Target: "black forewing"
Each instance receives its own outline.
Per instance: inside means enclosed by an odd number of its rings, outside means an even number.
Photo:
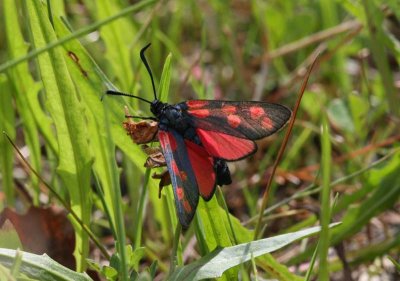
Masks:
[[[180,223],[185,228],[187,228],[192,220],[196,210],[199,198],[199,193],[195,175],[192,169],[184,140],[182,136],[171,128],[167,131],[163,130],[159,130],[158,135],[160,142],[170,175],[173,188],[176,209]]]
[[[178,105],[183,109],[183,113],[188,115],[192,120],[194,127],[206,130],[219,132],[234,136],[253,140],[257,140],[268,136],[274,133],[284,126],[291,116],[291,110],[282,105],[264,102],[248,101],[226,101],[204,100],[190,100]]]

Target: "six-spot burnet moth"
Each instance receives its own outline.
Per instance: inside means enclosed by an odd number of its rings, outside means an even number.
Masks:
[[[190,100],[173,105],[161,102],[157,97],[151,70],[144,55],[145,50],[151,45],[149,44],[140,51],[141,58],[150,76],[154,94],[154,101],[149,101],[140,97],[111,90],[106,91],[108,95],[117,95],[133,97],[150,104],[150,109],[155,117],[128,116],[154,120],[158,122],[158,130],[157,134],[172,183],[176,209],[179,221],[183,228],[187,228],[194,216],[200,196],[207,201],[211,199],[215,191],[216,185],[226,185],[231,183],[231,175],[226,162],[239,160],[249,156],[256,152],[257,148],[255,141],[273,134],[285,125],[291,117],[291,110],[282,105],[264,102],[246,101],[198,100]]]

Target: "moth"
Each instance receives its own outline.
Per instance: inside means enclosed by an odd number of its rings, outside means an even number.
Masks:
[[[140,56],[150,76],[154,94],[154,100],[150,101],[138,96],[112,90],[108,90],[106,94],[132,97],[150,104],[150,110],[155,117],[126,116],[133,118],[149,119],[158,122],[157,134],[171,180],[178,219],[183,228],[188,228],[196,210],[200,196],[206,201],[210,200],[214,194],[217,185],[229,185],[232,181],[227,162],[243,159],[255,153],[257,149],[255,141],[271,135],[283,127],[291,117],[292,111],[283,105],[264,102],[252,101],[195,100],[189,100],[175,104],[164,103],[157,98],[154,81],[150,67],[144,54],[150,43],[140,51]]]

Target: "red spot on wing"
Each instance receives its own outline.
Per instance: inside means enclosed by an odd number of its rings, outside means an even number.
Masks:
[[[182,200],[184,197],[184,191],[182,187],[178,186],[176,189],[177,196],[179,200]]]
[[[237,115],[228,115],[227,118],[228,123],[231,127],[236,128],[240,125],[241,121],[240,117]]]
[[[199,192],[203,199],[207,200],[211,199],[215,189],[216,181],[216,177],[213,165],[213,159],[204,148],[190,141],[185,140],[185,144],[186,144],[191,166],[194,172],[199,189]]]
[[[201,108],[209,104],[209,101],[201,100],[190,100],[186,102],[186,105],[190,107],[188,108],[195,109]]]
[[[255,143],[251,140],[237,137],[226,134],[219,132],[203,130],[198,128],[196,130],[206,150],[211,156],[221,158],[225,160],[232,161],[236,160],[241,159],[255,152],[257,148]]]
[[[182,180],[182,181],[186,181],[187,180],[187,176],[186,172],[181,170],[179,173]]]
[[[274,129],[273,121],[268,117],[263,117],[262,121],[261,122],[262,126],[267,129],[270,130]]]
[[[189,113],[194,116],[200,118],[205,118],[209,116],[210,115],[210,111],[207,109],[197,109],[193,110],[188,110]]]
[[[229,105],[224,105],[221,109],[221,111],[227,115],[233,114],[236,113],[237,109],[235,106]]]
[[[180,222],[184,228],[188,227],[193,217],[197,206],[199,193],[195,177],[191,172],[191,170],[184,170],[190,165],[188,157],[185,150],[183,149],[186,145],[182,136],[178,135],[175,131],[167,131],[159,130],[158,135],[161,146],[164,153],[174,190],[174,194],[178,217]],[[175,150],[172,149],[173,146]]]
[[[176,174],[180,174],[179,168],[178,167],[175,161],[172,161],[171,165],[172,167],[173,172]]]
[[[263,108],[258,106],[253,106],[249,108],[250,113],[250,117],[255,120],[260,118],[261,116],[265,115],[265,112]]]
[[[192,212],[192,207],[187,199],[183,199],[183,204],[182,204],[184,208],[185,211],[189,213]]]

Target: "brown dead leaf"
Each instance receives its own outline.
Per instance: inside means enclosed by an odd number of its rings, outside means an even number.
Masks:
[[[138,122],[134,122],[131,118],[128,118],[127,121],[123,122],[123,126],[127,133],[132,139],[135,143],[139,144],[143,144],[151,142],[155,140],[156,138],[156,134],[158,130],[158,122],[153,121],[143,120]],[[129,116],[129,113],[126,108],[126,115]]]
[[[0,227],[2,227],[6,220],[10,221],[17,232],[23,247],[23,250],[29,252],[36,254],[43,254],[45,253],[58,262],[71,269],[75,269],[75,260],[73,254],[75,243],[74,229],[66,216],[66,212],[54,207],[42,208],[34,207],[30,207],[26,213],[21,215],[9,208],[5,208],[0,215]]]
[[[165,159],[160,147],[150,147],[146,145],[142,145],[142,150],[149,156],[146,160],[145,164],[143,165],[147,168],[153,168],[166,166],[166,164]]]

